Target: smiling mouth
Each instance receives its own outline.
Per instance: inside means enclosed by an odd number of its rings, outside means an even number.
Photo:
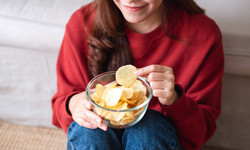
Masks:
[[[130,11],[135,12],[140,10],[143,9],[146,5],[138,7],[132,7],[124,5],[125,8]]]

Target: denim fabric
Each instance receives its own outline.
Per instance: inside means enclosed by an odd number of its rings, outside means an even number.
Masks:
[[[68,137],[67,150],[123,150],[121,149],[128,150],[177,150],[181,149],[177,137],[176,133],[174,129],[165,116],[158,112],[152,110],[148,110],[143,118],[140,122],[133,126],[125,129],[115,129],[109,128],[106,132],[99,129],[90,129],[80,126],[75,122],[71,124],[68,130]]]

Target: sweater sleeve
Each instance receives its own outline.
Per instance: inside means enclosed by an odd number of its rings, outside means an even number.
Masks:
[[[85,44],[86,41],[84,35],[84,30],[82,26],[82,15],[80,10],[79,10],[73,14],[66,27],[65,35],[64,36],[59,53],[57,61],[57,65],[56,69],[57,75],[57,91],[51,100],[53,113],[52,119],[52,123],[56,126],[62,128],[66,133],[69,126],[73,120],[69,112],[67,107],[70,97],[85,90],[86,86],[88,82],[89,78],[86,65],[86,48]]]
[[[166,111],[168,116],[172,122],[178,134],[179,139],[182,144],[185,148],[190,150],[194,149],[194,150],[198,149],[212,136],[216,129],[216,120],[220,114],[221,100],[222,77],[223,73],[224,65],[224,57],[222,43],[222,39],[220,35],[211,47],[200,67],[197,72],[189,88],[183,89],[181,83],[176,83],[182,91],[182,95],[177,102],[170,106],[162,106]]]

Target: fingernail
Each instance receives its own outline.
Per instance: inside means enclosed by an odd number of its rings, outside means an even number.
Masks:
[[[101,119],[99,117],[98,119],[97,117],[96,122],[100,124],[101,123]]]
[[[90,109],[91,109],[91,104],[89,103],[87,103],[87,108]]]
[[[103,131],[107,131],[107,127],[103,125],[100,126],[100,127]]]
[[[91,125],[92,128],[97,128],[97,126],[95,125]]]

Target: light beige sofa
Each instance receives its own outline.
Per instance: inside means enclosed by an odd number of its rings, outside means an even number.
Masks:
[[[22,124],[46,126],[52,127],[51,122],[51,113],[52,115],[50,100],[56,89],[56,74],[55,69],[57,56],[64,33],[65,25],[72,13],[83,5],[90,2],[90,0],[0,0],[0,108],[0,119]]]

